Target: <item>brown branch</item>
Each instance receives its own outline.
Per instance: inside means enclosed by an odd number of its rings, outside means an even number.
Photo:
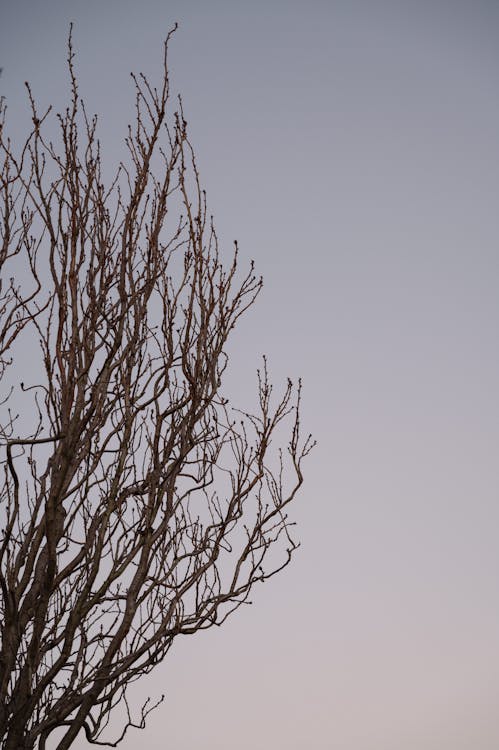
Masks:
[[[137,720],[132,720],[126,697],[127,685],[153,669],[167,654],[176,637],[218,625],[249,600],[254,586],[273,577],[289,563],[297,546],[287,511],[303,482],[302,464],[314,443],[300,438],[300,389],[289,381],[276,399],[264,362],[257,379],[257,411],[236,410],[223,392],[227,345],[241,316],[254,304],[263,284],[252,268],[240,275],[238,246],[225,260],[201,183],[181,104],[172,109],[167,54],[172,31],[165,42],[161,84],[156,88],[141,74],[135,76],[136,119],[125,140],[130,165],[120,164],[109,184],[104,186],[96,117],[90,117],[79,97],[72,38],[68,42],[70,97],[66,111],[57,117],[59,140],[46,136],[50,111],[40,115],[28,85],[33,129],[18,156],[1,128],[0,223],[4,232],[0,248],[0,377],[8,371],[22,396],[19,418],[8,408],[18,389],[14,384],[1,404],[0,437],[6,448],[0,497],[3,537],[0,553],[0,732],[5,750],[44,750],[55,728],[63,729],[56,750],[68,750],[82,730],[89,744],[117,747],[130,727],[142,728],[152,705],[144,705]],[[113,715],[124,716],[122,733],[108,740],[105,727]],[[30,348],[31,372],[21,372],[16,355],[20,344]],[[28,437],[15,437],[20,423]]]

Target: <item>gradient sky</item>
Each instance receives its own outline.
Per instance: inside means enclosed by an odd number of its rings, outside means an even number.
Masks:
[[[65,43],[69,22],[73,20],[81,88],[89,109],[101,114],[101,133],[109,165],[122,157],[120,142],[133,105],[130,69],[160,75],[161,41],[175,20],[180,23],[170,54],[173,87],[181,91],[201,174],[223,243],[239,239],[242,262],[254,258],[265,279],[265,291],[234,337],[228,387],[239,405],[252,404],[260,353],[267,352],[275,381],[302,375],[304,382],[304,422],[320,442],[307,464],[305,487],[294,509],[302,545],[291,567],[254,593],[253,601],[222,628],[179,642],[162,666],[135,688],[138,696],[166,694],[165,703],[150,718],[146,731],[131,733],[120,747],[183,750],[492,750],[499,748],[499,124],[499,3],[492,0],[385,2],[380,0],[238,1],[80,0],[0,1],[0,92],[8,98],[10,131],[22,133],[29,119],[23,83],[28,78],[40,103],[63,105],[66,96]]]

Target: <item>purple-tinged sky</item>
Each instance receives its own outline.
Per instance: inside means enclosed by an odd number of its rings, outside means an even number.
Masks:
[[[252,398],[260,353],[267,353],[275,379],[304,376],[304,421],[320,442],[308,463],[305,486],[295,509],[303,545],[290,568],[255,593],[253,603],[221,629],[181,641],[162,666],[137,687],[137,695],[167,695],[143,733],[131,733],[121,747],[161,750],[497,750],[499,743],[499,6],[498,2],[342,0],[298,2],[76,0],[0,1],[0,92],[8,98],[10,132],[22,132],[29,120],[23,84],[28,78],[40,103],[64,104],[66,94],[65,39],[72,19],[82,92],[90,110],[99,112],[106,157],[111,165],[122,157],[121,141],[132,107],[131,69],[160,74],[161,41],[175,20],[181,23],[170,50],[173,87],[181,92],[204,184],[222,242],[239,239],[242,260],[253,258],[265,278],[264,294],[236,334],[228,386],[241,406]]]

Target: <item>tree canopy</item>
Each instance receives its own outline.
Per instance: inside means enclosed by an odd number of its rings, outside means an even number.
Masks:
[[[0,543],[0,732],[5,750],[45,748],[50,734],[57,729],[56,750],[67,750],[82,731],[90,743],[117,746],[130,726],[142,726],[156,699],[132,711],[127,700],[127,687],[163,660],[176,637],[219,625],[248,598],[255,583],[265,581],[288,564],[297,544],[290,535],[289,505],[303,481],[302,462],[313,443],[300,437],[300,386],[288,382],[279,396],[274,395],[265,359],[258,373],[258,408],[254,414],[235,409],[223,392],[227,341],[263,286],[252,265],[241,275],[237,244],[229,259],[223,256],[201,183],[180,100],[171,99],[168,69],[169,34],[165,43],[161,81],[157,88],[143,75],[134,76],[136,115],[126,138],[127,155],[110,181],[105,181],[96,117],[90,117],[79,95],[71,36],[67,47],[71,102],[58,119],[59,138],[49,139],[45,130],[53,112],[40,112],[28,85],[33,127],[26,141],[17,148],[7,136],[5,101],[1,103],[0,165],[0,342],[2,478],[0,489],[1,538]],[[108,737],[104,731],[114,711],[124,720],[119,736]]]

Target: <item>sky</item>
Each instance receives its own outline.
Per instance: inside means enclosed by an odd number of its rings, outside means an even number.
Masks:
[[[253,607],[244,607],[224,627],[179,641],[160,668],[134,688],[137,698],[165,693],[165,703],[150,716],[146,730],[130,733],[120,747],[159,750],[303,750],[496,750],[499,746],[499,352],[499,95],[499,2],[423,0],[196,1],[0,0],[0,93],[7,97],[9,130],[21,133],[29,120],[23,81],[29,80],[40,104],[64,105],[67,90],[65,41],[72,20],[80,87],[89,109],[99,113],[106,160],[112,165],[123,156],[122,141],[133,100],[130,70],[161,76],[161,42],[175,21],[180,22],[169,56],[173,88],[181,93],[201,176],[222,243],[240,242],[241,265],[253,258],[266,283],[261,297],[234,334],[227,388],[242,407],[255,397],[255,371],[264,352],[276,383],[301,376],[304,384],[303,424],[319,441],[305,468],[305,483],[293,513],[302,545],[289,568],[253,593]]]

